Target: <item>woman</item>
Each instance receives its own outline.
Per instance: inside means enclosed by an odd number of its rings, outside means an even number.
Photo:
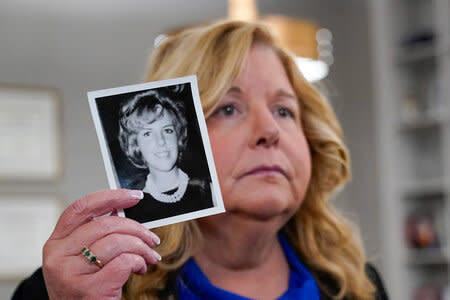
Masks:
[[[221,22],[187,30],[167,39],[152,55],[147,80],[151,81],[197,73],[201,98],[207,121],[208,131],[227,213],[155,229],[162,242],[155,248],[163,257],[162,261],[147,268],[146,264],[152,264],[151,242],[112,243],[102,242],[112,232],[119,230],[127,236],[136,237],[134,226],[127,220],[108,217],[89,222],[86,216],[99,215],[113,209],[131,206],[138,202],[125,195],[131,191],[104,191],[78,200],[65,211],[44,249],[43,270],[46,286],[51,298],[85,296],[94,298],[129,299],[248,299],[385,299],[386,295],[374,269],[368,265],[358,236],[328,202],[329,194],[349,178],[349,159],[342,137],[341,129],[329,104],[299,73],[291,55],[279,46],[270,31],[261,24],[238,22]],[[83,242],[105,261],[104,268],[83,261],[77,253]],[[20,287],[18,293],[33,290],[25,284],[43,287],[38,273]],[[105,233],[101,222],[115,224]],[[102,237],[95,236],[95,228],[103,231]],[[70,257],[70,263],[61,261],[60,257]],[[142,274],[128,277],[131,272]],[[125,231],[125,222],[130,229]]]
[[[187,122],[183,112],[183,102],[176,102],[160,89],[154,89],[136,95],[122,106],[119,123],[119,137],[120,145],[123,151],[134,166],[147,171],[146,179],[133,184],[133,188],[143,190],[144,194],[144,199],[134,206],[124,210],[126,216],[139,222],[143,223],[208,208],[213,206],[209,183],[198,179],[190,180],[189,176],[178,167],[178,163],[187,143]]]

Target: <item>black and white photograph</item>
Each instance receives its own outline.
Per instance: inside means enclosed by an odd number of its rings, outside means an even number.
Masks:
[[[224,212],[224,208],[214,164],[197,86],[196,75],[178,78],[90,92],[88,94],[89,102],[100,145],[110,187],[114,189],[121,188],[143,190],[144,198],[135,206],[119,211],[119,215],[136,220],[148,228],[152,228]]]

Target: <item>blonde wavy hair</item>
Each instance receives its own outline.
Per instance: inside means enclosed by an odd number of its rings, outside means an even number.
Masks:
[[[216,105],[226,92],[240,72],[245,57],[254,43],[263,43],[273,48],[280,58],[299,101],[304,132],[308,141],[312,158],[312,174],[309,186],[301,207],[282,229],[285,235],[313,274],[320,287],[332,298],[373,299],[375,289],[365,272],[366,259],[360,237],[349,224],[329,203],[330,194],[339,186],[346,182],[350,176],[350,162],[348,152],[342,140],[342,130],[329,103],[312,85],[307,82],[298,70],[290,53],[279,46],[275,35],[263,23],[250,23],[238,21],[220,21],[213,23],[184,30],[170,37],[155,49],[151,56],[146,81],[151,81],[196,74],[198,80],[200,96],[206,118],[213,111]],[[154,229],[161,238],[162,243],[155,249],[162,255],[163,259],[158,265],[151,267],[145,276],[131,275],[124,289],[123,299],[160,299],[173,297],[164,293],[168,283],[179,268],[200,249],[203,242],[202,235],[195,220]],[[335,287],[330,289],[330,280]]]

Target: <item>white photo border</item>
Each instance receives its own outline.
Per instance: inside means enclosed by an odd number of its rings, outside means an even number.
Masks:
[[[119,87],[88,92],[87,94],[91,113],[97,134],[110,188],[115,189],[120,188],[116,170],[112,162],[110,152],[99,114],[96,101],[97,98],[147,90],[168,86],[182,84],[190,84],[195,111],[200,131],[211,180],[211,188],[213,207],[204,209],[175,216],[164,218],[148,222],[142,224],[149,229],[194,219],[211,215],[225,212],[223,201],[210,143],[206,124],[200,99],[196,74],[187,76],[138,84]],[[119,210],[118,215],[125,218],[124,210]]]

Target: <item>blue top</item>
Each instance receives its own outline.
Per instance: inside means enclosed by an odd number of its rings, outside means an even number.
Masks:
[[[249,298],[238,295],[219,288],[212,284],[198,266],[193,258],[190,258],[183,267],[181,274],[177,280],[180,299],[190,299],[194,300],[203,299],[230,300],[248,300]],[[280,236],[280,242],[290,267],[290,271],[289,286],[285,293],[278,298],[280,300],[301,299],[316,300],[320,299],[319,289],[312,274],[306,268],[298,258],[284,237]]]

